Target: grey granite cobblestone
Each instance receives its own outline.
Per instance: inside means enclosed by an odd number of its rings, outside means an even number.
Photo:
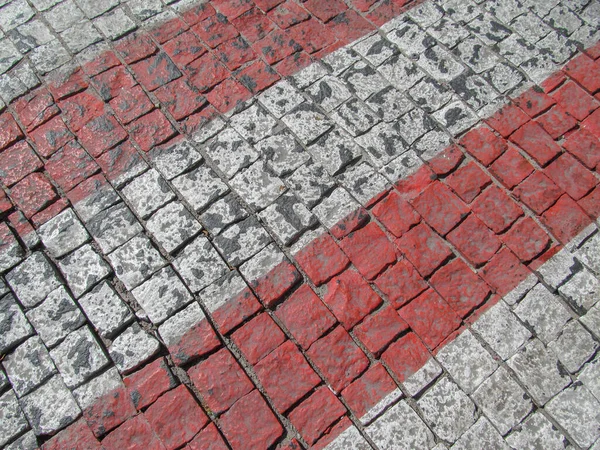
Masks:
[[[197,292],[210,285],[218,279],[225,275],[228,270],[226,264],[208,239],[203,236],[199,236],[182,250],[174,261],[173,265],[175,269],[183,279],[192,292]]]
[[[8,375],[11,385],[18,397],[22,397],[34,389],[56,373],[56,369],[46,349],[38,336],[34,336],[23,343],[4,359],[2,364]]]
[[[156,338],[143,329],[135,322],[114,339],[109,349],[110,356],[121,374],[125,374],[130,372],[137,368],[154,356],[160,350],[160,343]]]
[[[119,296],[106,281],[104,281],[79,299],[79,304],[94,327],[101,336],[106,337],[110,337],[127,325],[133,318],[131,311]]]

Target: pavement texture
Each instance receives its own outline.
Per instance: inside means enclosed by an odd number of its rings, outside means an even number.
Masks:
[[[600,449],[600,234],[596,226],[600,211],[600,2],[596,0],[429,0],[421,2],[390,0],[185,0],[165,4],[158,0],[0,0],[0,447],[11,449],[439,449]]]

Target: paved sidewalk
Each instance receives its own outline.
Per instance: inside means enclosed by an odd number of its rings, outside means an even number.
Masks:
[[[596,226],[600,210],[600,3],[596,0],[430,0],[414,3],[395,0],[213,0],[209,1],[97,0],[0,0],[0,327],[0,445],[5,448],[376,449],[600,448],[600,235]]]

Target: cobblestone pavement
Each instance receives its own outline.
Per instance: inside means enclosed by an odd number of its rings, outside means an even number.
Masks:
[[[599,0],[429,0],[417,3],[394,0],[185,0],[164,4],[158,0],[0,0],[0,392],[0,447],[15,449],[45,448],[334,449],[600,449],[600,234],[596,226],[600,211],[600,4]]]

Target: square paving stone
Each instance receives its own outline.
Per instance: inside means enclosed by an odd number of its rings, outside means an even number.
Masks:
[[[297,198],[294,194],[288,192],[284,194],[258,215],[280,240],[287,246],[291,243],[308,228],[317,224],[316,218]]]
[[[499,94],[486,80],[479,76],[466,73],[454,79],[450,84],[458,96],[468,105],[478,111],[487,106],[488,107],[493,104],[493,101],[498,98]]]
[[[142,231],[142,227],[129,208],[123,202],[109,208],[95,215],[87,224],[89,230],[92,236],[103,252],[109,253],[119,246],[125,243],[131,238]]]
[[[435,426],[436,434],[441,438],[447,441],[452,442],[456,441],[475,421],[475,406],[468,396],[447,378],[442,378],[432,387],[424,393],[417,403],[422,410],[426,421]]]
[[[546,450],[564,450],[566,439],[546,417],[540,412],[536,412],[530,416],[506,438],[506,442],[513,448],[538,448]]]
[[[366,104],[382,118],[385,122],[390,122],[395,120],[409,111],[414,107],[405,95],[393,86],[387,86],[387,87],[371,96],[365,100]]]
[[[343,79],[346,81],[358,98],[365,101],[365,99],[388,86],[388,81],[377,71],[362,61],[356,62],[356,63],[342,74]]]
[[[569,372],[574,373],[578,371],[585,362],[590,359],[598,348],[598,344],[593,338],[591,334],[576,320],[571,320],[561,331],[556,340],[548,344],[548,349],[552,351],[558,358],[563,365]]]
[[[26,419],[15,395],[14,391],[10,390],[0,396],[0,411],[2,411],[2,419],[0,422],[0,445],[4,445],[21,433],[29,428],[29,425]]]
[[[140,366],[151,358],[159,351],[160,347],[159,341],[143,329],[135,322],[116,338],[109,349],[110,356],[121,373],[124,374],[128,373]]]
[[[503,435],[509,432],[511,428],[520,423],[529,413],[534,406],[530,398],[526,393],[510,375],[504,367],[501,367],[488,378],[479,387],[473,394],[472,397],[475,402],[483,411],[486,416]]]
[[[248,217],[248,213],[241,204],[233,193],[231,193],[211,204],[200,217],[200,220],[203,225],[213,236],[218,234],[229,225],[233,223],[238,222]]]
[[[68,255],[59,262],[59,266],[66,279],[69,286],[76,298],[78,298],[101,280],[106,277],[111,273],[111,269],[98,253],[94,251],[91,245],[87,244]]]
[[[34,450],[39,449],[37,439],[33,431],[29,431],[21,436],[10,444],[4,447],[5,450]]]
[[[280,118],[289,112],[305,100],[299,91],[292,86],[287,80],[282,80],[259,95],[258,99],[275,117]]]
[[[192,171],[179,176],[172,181],[174,187],[178,190],[189,205],[196,211],[201,211],[217,199],[227,193],[229,189],[225,183],[207,166],[202,165]]]
[[[450,82],[464,72],[465,68],[458,62],[454,56],[439,45],[436,45],[419,54],[416,60],[416,64],[431,75],[435,80],[446,82]]]
[[[390,57],[398,53],[398,48],[378,34],[375,34],[364,39],[352,47],[374,66],[378,66]]]
[[[99,334],[103,337],[109,338],[128,324],[133,318],[131,311],[125,303],[106,281],[104,281],[79,299],[79,303],[90,321]]]
[[[258,211],[262,210],[274,201],[285,191],[286,187],[282,180],[270,174],[267,169],[264,162],[258,161],[236,175],[230,182],[232,189],[253,208]]]
[[[109,363],[109,362],[98,342],[87,326],[85,326],[68,335],[63,342],[54,349],[50,351],[50,355],[58,369],[66,385],[71,388],[77,387],[91,377]]]
[[[330,195],[323,200],[320,204],[313,208],[312,212],[316,215],[319,220],[327,229],[331,229],[340,221],[354,211],[355,211],[361,206],[342,188],[336,188]]]
[[[309,145],[334,125],[313,103],[306,102],[299,105],[283,117],[282,120],[304,145]]]
[[[530,338],[531,334],[519,321],[515,315],[509,309],[504,302],[501,301],[492,307],[473,324],[472,329],[481,336],[491,347],[496,352],[505,360],[509,358]]]
[[[310,154],[306,152],[299,142],[297,141],[288,129],[285,128],[280,131],[273,134],[262,140],[256,144],[256,148],[261,152],[268,167],[278,176],[286,175],[292,172],[303,164],[310,158]]]
[[[600,303],[597,303],[594,307],[589,310],[585,315],[580,318],[581,323],[583,323],[596,337],[600,339]]]
[[[176,196],[160,175],[157,170],[151,169],[135,179],[122,189],[122,193],[132,205],[137,214],[144,218],[147,217],[163,205],[174,198]]]
[[[502,438],[502,437],[486,418],[482,416],[479,420],[466,431],[456,442],[452,447],[453,450],[477,450],[482,448],[500,450],[510,450],[510,448]]]
[[[464,62],[474,71],[479,74],[494,67],[498,62],[498,57],[493,51],[479,40],[473,36],[471,36],[457,45],[455,52],[459,57]]]
[[[413,374],[403,381],[403,384],[408,394],[414,397],[418,395],[442,374],[443,370],[439,363],[433,358],[429,358],[426,363]]]
[[[390,58],[378,67],[379,72],[385,77],[385,79],[401,92],[405,92],[414,85],[426,75],[415,63],[400,53]]]
[[[157,270],[164,265],[164,261],[161,255],[152,245],[149,239],[141,233],[129,241],[109,254],[108,258],[117,276],[124,284],[128,289],[132,289],[141,283]]]
[[[561,367],[559,369],[558,360],[554,354],[546,349],[540,340],[533,339],[517,353],[508,360],[508,365],[514,371],[521,382],[535,401],[542,405],[572,382]]]
[[[466,393],[470,394],[497,368],[497,364],[490,355],[477,340],[469,330],[465,330],[451,342],[446,345],[438,352],[437,357],[438,361],[443,365],[457,383]]]
[[[432,448],[435,444],[435,442],[433,434],[413,409],[408,405],[406,401],[400,401],[365,429],[367,434],[379,448],[391,449],[392,448]]]
[[[49,355],[47,350],[38,336],[33,336],[18,347],[10,354],[6,356],[2,363],[10,380],[12,387],[20,398],[41,384],[55,373],[56,369]]]
[[[229,301],[249,287],[237,271],[230,271],[229,273],[206,288],[200,293],[200,302],[211,314],[217,311]]]
[[[322,62],[326,64],[331,70],[334,75],[338,75],[347,69],[356,62],[361,60],[361,56],[354,50],[345,46],[323,57]]]
[[[84,227],[74,213],[72,209],[69,208],[42,225],[37,231],[43,243],[50,253],[55,257],[60,257],[83,245],[89,239],[89,235]]]
[[[313,98],[315,103],[322,107],[326,112],[330,112],[352,96],[351,92],[344,82],[337,77],[327,75],[316,82],[304,90]]]
[[[116,367],[112,367],[76,389],[72,391],[75,399],[83,411],[94,404],[95,400],[116,389],[123,387],[123,382]]]
[[[361,205],[367,205],[374,197],[386,190],[389,185],[388,180],[380,174],[376,172],[367,162],[362,162],[345,171],[338,178],[341,183],[354,197]]]
[[[600,233],[597,233],[588,240],[578,251],[576,255],[581,262],[589,268],[594,274],[600,275]]]
[[[468,37],[470,33],[461,25],[447,16],[446,15],[427,29],[428,33],[441,43],[445,45],[449,48],[453,48],[464,39]]]
[[[380,168],[398,156],[406,152],[408,146],[397,127],[393,124],[384,122],[374,127],[367,133],[356,138],[356,142],[366,150],[368,157],[374,167]]]
[[[432,115],[453,135],[456,136],[474,126],[479,120],[477,116],[471,109],[464,105],[461,101],[457,100],[447,105]]]
[[[257,253],[268,244],[271,240],[269,235],[253,215],[243,221],[235,224],[230,227],[214,239],[213,243],[217,249],[224,257],[226,262],[232,266],[236,267]]]
[[[253,144],[270,135],[277,122],[263,107],[257,104],[256,103],[243,111],[233,116],[230,120],[231,126],[245,139],[250,143]]]
[[[559,287],[559,292],[567,301],[574,310],[580,314],[583,314],[591,309],[600,299],[600,282],[588,269],[584,269],[578,272],[568,281],[563,285]]]
[[[160,323],[193,300],[192,296],[175,273],[171,267],[166,267],[158,272],[143,284],[132,290],[132,293],[140,305],[154,324]]]
[[[404,20],[400,19],[400,22],[394,31],[388,32],[388,39],[392,42],[406,54],[410,56],[421,53],[435,44],[435,40],[426,34],[424,30],[419,27],[415,22],[406,19]]]
[[[228,179],[233,177],[240,169],[247,167],[259,157],[259,153],[249,144],[232,128],[227,128],[219,134],[207,144],[205,150],[207,154]]]
[[[572,317],[567,308],[563,306],[558,297],[553,294],[549,291],[540,283],[535,286],[514,309],[514,313],[536,333],[537,337],[547,344],[556,338],[566,324]]]
[[[147,229],[164,249],[170,253],[179,248],[201,230],[201,225],[180,202],[172,202],[155,212],[148,220],[146,224]]]
[[[21,406],[36,435],[52,434],[73,422],[80,416],[81,412],[71,393],[65,385],[61,377],[57,375],[39,388],[28,395],[21,400]]]
[[[299,72],[292,76],[292,78],[296,86],[302,89],[309,85],[314,83],[317,80],[328,74],[326,66],[318,62],[314,62]]]
[[[44,342],[46,346],[51,347],[55,345],[72,331],[76,329],[85,322],[85,318],[65,288],[61,286],[48,295],[47,299],[39,306],[27,312],[27,316],[30,321]]]
[[[228,272],[228,268],[224,261],[208,239],[203,236],[199,236],[182,250],[174,261],[173,265],[188,287],[193,292],[197,292],[208,286]]]
[[[577,379],[583,383],[598,400],[600,400],[600,355],[596,355],[596,356],[593,360],[586,364],[577,377]]]
[[[304,203],[310,208],[314,207],[325,195],[333,190],[335,186],[334,180],[329,175],[322,165],[309,162],[296,170],[287,180],[291,188]]]
[[[46,257],[42,252],[35,252],[22,263],[6,275],[6,280],[23,306],[30,308],[40,303],[46,296],[60,285],[60,281],[58,279],[50,261]]]
[[[315,144],[311,146],[308,150],[318,164],[324,167],[331,176],[336,175],[355,160],[360,157],[362,153],[361,148],[347,132],[336,128],[320,138]]]
[[[150,151],[149,155],[160,173],[168,180],[170,180],[184,172],[190,167],[202,161],[202,157],[198,151],[194,148],[190,141],[184,139],[172,144],[166,144]]]
[[[432,113],[438,110],[449,102],[452,98],[452,93],[448,88],[444,87],[435,80],[427,77],[420,81],[410,89],[408,93],[418,106],[428,113]]]
[[[105,179],[100,176],[96,176],[81,183],[73,192],[77,192],[77,194],[73,194],[74,209],[86,224],[97,214],[120,201],[120,197],[111,185],[107,183]],[[75,198],[80,192],[84,193],[85,198]],[[82,190],[78,191],[79,186]]]
[[[336,109],[331,112],[331,118],[337,123],[339,127],[343,128],[353,136],[357,136],[363,134],[381,121],[380,117],[361,101],[355,98],[351,98]]]
[[[184,335],[196,325],[206,319],[205,315],[198,303],[194,302],[189,305],[185,308],[168,319],[162,324],[158,328],[160,336],[167,347],[171,346],[178,343]]]
[[[573,438],[580,447],[587,448],[593,444],[600,436],[600,403],[584,385],[575,384],[561,392],[546,405],[545,409]]]

